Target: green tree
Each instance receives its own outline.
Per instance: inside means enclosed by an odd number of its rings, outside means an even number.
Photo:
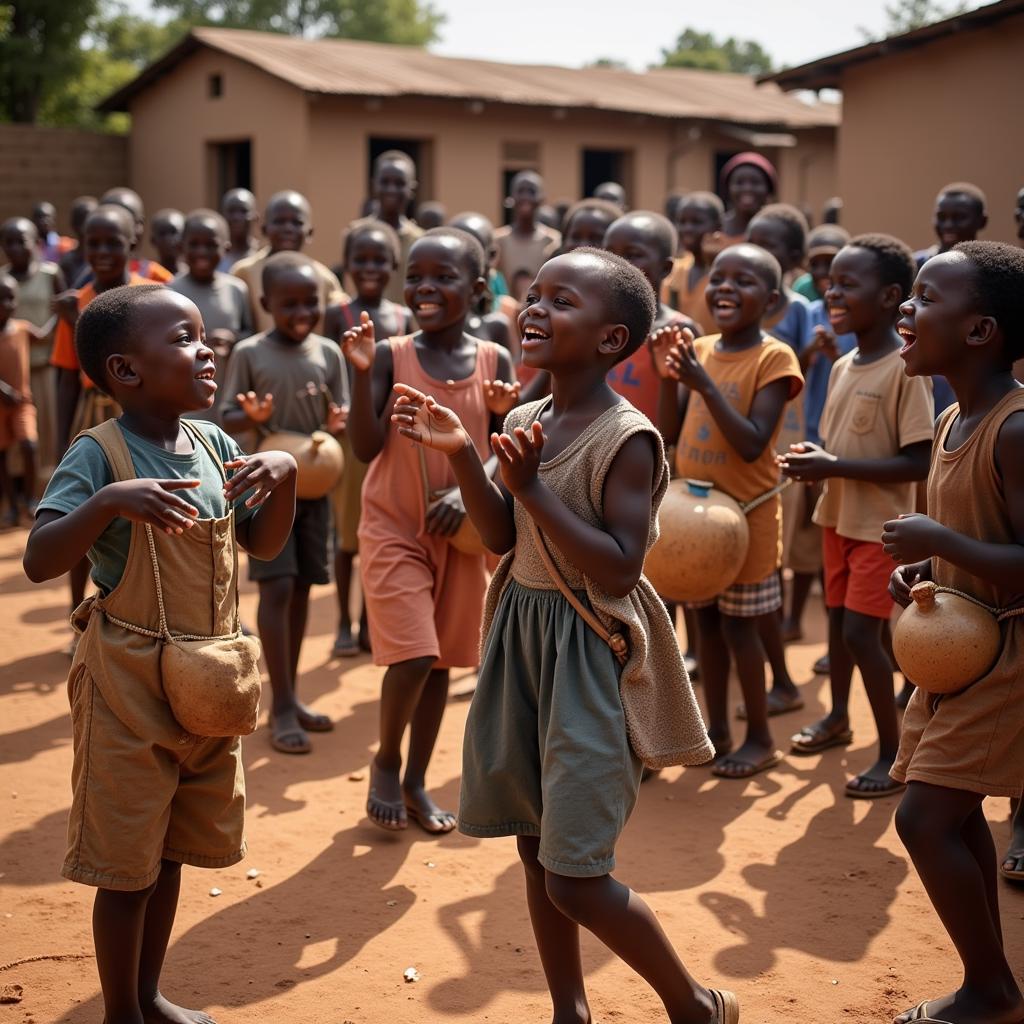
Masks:
[[[753,74],[764,74],[773,70],[772,58],[758,42],[730,37],[719,41],[711,34],[687,28],[679,35],[673,49],[662,49],[662,66],[692,68],[714,71]]]
[[[897,0],[892,4],[887,4],[884,9],[887,21],[881,37],[863,28],[859,29],[868,41],[902,34],[951,17],[966,10],[968,5],[962,2],[947,6],[931,0]]]
[[[252,29],[304,36],[359,39],[419,46],[424,46],[436,40],[445,17],[430,4],[417,0],[154,0],[155,7],[170,12],[176,21],[189,25],[208,25]]]
[[[584,66],[590,68],[621,70],[628,70],[628,65],[623,61],[616,58],[608,57],[599,57]]]

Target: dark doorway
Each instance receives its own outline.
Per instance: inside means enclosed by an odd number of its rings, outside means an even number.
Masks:
[[[219,208],[221,199],[225,192],[233,188],[245,188],[253,191],[252,164],[252,140],[237,141],[208,144],[208,176],[210,196],[210,205],[215,209]]]
[[[626,151],[598,149],[583,149],[582,154],[582,197],[590,197],[598,185],[608,181],[614,181],[623,185],[629,195],[630,191],[630,154]]]

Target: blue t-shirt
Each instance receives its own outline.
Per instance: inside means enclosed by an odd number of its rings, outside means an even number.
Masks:
[[[828,390],[828,385],[833,363],[827,358],[819,357],[812,362],[805,373],[804,403],[806,436],[809,441],[820,444],[819,425]],[[812,336],[815,327],[822,325],[831,332],[831,327],[823,299],[810,304],[811,323],[810,330]],[[835,336],[840,356],[845,355],[856,347],[856,335],[849,333]]]
[[[200,487],[176,492],[197,508],[201,519],[221,518],[228,513],[223,490],[223,477],[206,448],[194,441],[194,451],[182,454],[168,452],[122,427],[137,477],[160,479],[200,479]],[[114,482],[113,474],[100,445],[90,437],[84,437],[72,444],[51,478],[38,508],[67,514],[75,510],[102,488]],[[109,593],[121,580],[129,554],[132,522],[116,516],[87,553],[92,566],[91,577],[102,592]],[[213,423],[191,420],[190,425],[200,428],[224,463],[243,454],[236,442]],[[249,518],[255,510],[245,507],[244,501],[252,494],[250,490],[234,502],[236,525]]]
[[[794,292],[788,292],[789,303],[782,319],[770,327],[765,328],[766,333],[786,343],[799,355],[811,338],[811,329],[810,304],[805,297]]]

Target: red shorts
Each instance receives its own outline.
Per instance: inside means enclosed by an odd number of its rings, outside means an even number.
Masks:
[[[887,620],[892,612],[893,602],[888,591],[889,580],[896,565],[884,551],[882,544],[851,539],[838,535],[835,529],[826,527],[823,531],[823,552],[825,583],[825,603],[828,608],[844,608],[864,615]]]

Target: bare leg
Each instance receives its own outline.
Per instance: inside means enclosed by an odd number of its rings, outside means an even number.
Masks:
[[[708,733],[718,756],[728,753],[732,748],[727,704],[728,698],[729,654],[721,628],[722,617],[715,605],[694,609],[697,626],[697,645],[708,716]]]
[[[1024,871],[1024,813],[1022,809],[1024,801],[1018,798],[1011,801],[1012,825],[1012,832],[1011,841],[1003,862],[1003,870],[1008,871]]]
[[[608,875],[586,878],[559,875],[546,871],[546,891],[551,902],[563,915],[589,930],[613,952],[647,981],[662,1000],[672,1024],[710,1024],[714,1019],[715,1010],[711,994],[691,977],[678,957],[652,911],[638,895]]]
[[[843,639],[845,608],[828,608],[828,655],[830,666],[830,685],[832,708],[823,718],[804,728],[793,740],[793,749],[799,754],[804,744],[799,741],[800,736],[812,748],[828,738],[849,732],[848,706],[854,665],[852,656]]]
[[[449,674],[448,669],[432,669],[428,676],[411,719],[408,758],[402,786],[406,807],[428,831],[449,832],[456,827],[456,816],[451,812],[442,810],[428,794],[425,785],[425,776],[436,741],[448,698]]]
[[[339,618],[337,632],[332,651],[333,657],[343,657],[352,656],[358,653],[359,647],[353,637],[350,608],[354,557],[354,553],[344,551],[339,548],[335,554],[334,565]]]
[[[291,684],[299,725],[306,730],[318,732],[327,732],[333,729],[333,723],[327,715],[315,712],[304,704],[297,696],[298,665],[307,624],[310,586],[296,578],[289,606],[288,618],[289,624],[289,651]]]
[[[138,892],[121,892],[104,889],[97,889],[93,913],[93,932],[97,964],[104,1004],[104,1024],[145,1024],[139,997],[139,969],[147,904],[156,884]]]
[[[896,826],[937,913],[958,952],[964,968],[964,981],[957,991],[929,1002],[927,1015],[955,1024],[1017,1024],[1024,1014],[1024,999],[1006,960],[998,925],[998,907],[993,908],[997,889],[987,876],[994,875],[995,858],[990,839],[986,842],[980,833],[989,829],[982,815],[982,795],[918,782],[910,782],[896,815]],[[908,1013],[896,1018],[902,1024],[910,1019]]]
[[[304,753],[309,750],[309,739],[299,720],[294,688],[292,621],[292,602],[297,586],[296,577],[284,576],[258,582],[259,598],[257,622],[272,691],[271,726],[278,749],[284,748],[284,752]]]
[[[756,621],[761,644],[772,674],[772,682],[767,704],[770,713],[777,714],[796,709],[793,705],[802,705],[800,694],[789,673],[785,657],[780,612],[772,612],[757,617]]]
[[[697,659],[697,635],[698,629],[696,612],[691,608],[683,605],[683,613],[687,642],[686,650],[684,654],[687,670],[694,679],[699,678],[699,663]]]
[[[591,1017],[585,989],[581,957],[578,924],[559,910],[547,895],[545,870],[538,861],[539,837],[518,836],[517,848],[524,867],[526,880],[527,900],[531,922],[553,1006],[553,1024],[590,1024]]]
[[[4,523],[12,526],[17,524],[17,497],[13,482],[7,467],[7,449],[0,449],[0,499],[6,497],[8,504],[8,510],[3,519]]]
[[[812,573],[800,573],[794,572],[792,578],[788,613],[784,618],[782,625],[782,637],[785,642],[801,639],[803,635],[802,628],[802,620],[807,600],[816,574]]]
[[[168,1001],[159,991],[159,981],[169,940],[175,917],[180,887],[181,864],[165,860],[161,863],[161,872],[146,908],[140,960],[138,998],[146,1024],[216,1024],[205,1012],[182,1008]]]
[[[24,499],[28,510],[32,512],[36,499],[37,470],[36,447],[34,442],[23,442],[22,447]]]

